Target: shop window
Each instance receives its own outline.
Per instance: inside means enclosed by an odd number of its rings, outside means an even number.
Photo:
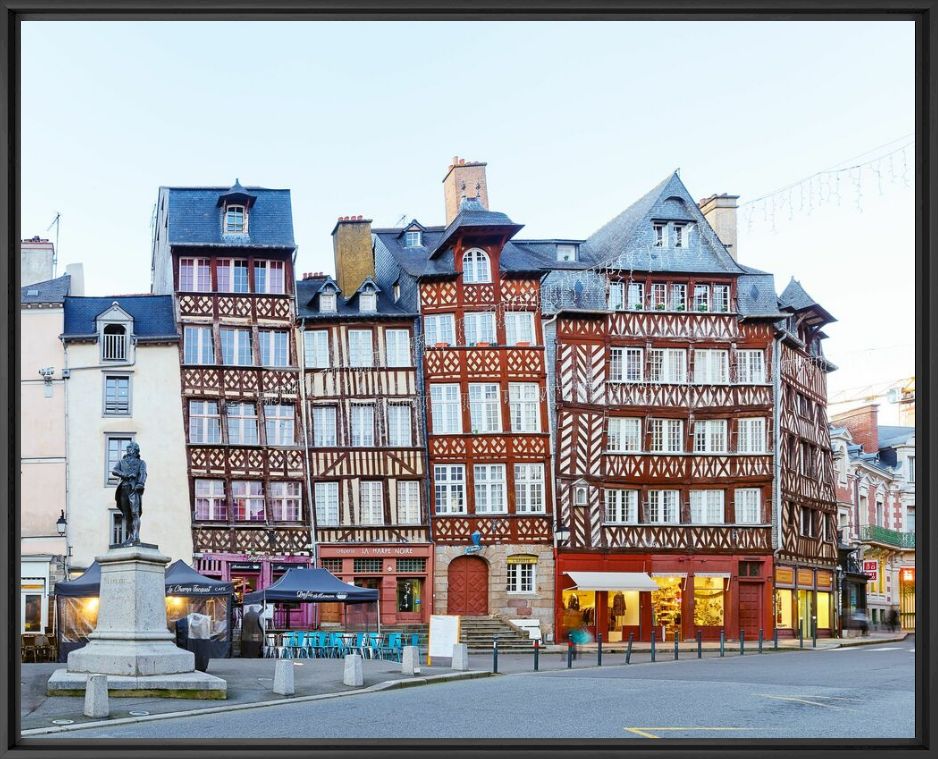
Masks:
[[[419,578],[399,578],[397,582],[397,608],[398,612],[407,613],[417,613],[421,611],[422,599],[423,580]]]
[[[684,578],[678,577],[653,577],[659,588],[651,593],[653,616],[653,624],[656,628],[656,633],[661,634],[663,639],[673,639],[674,635],[680,632],[681,624],[682,590]]]
[[[606,640],[610,642],[617,642],[623,640],[623,627],[638,627],[640,623],[639,591],[619,591],[607,593],[607,612],[608,628]]]
[[[382,570],[382,560],[378,558],[355,558],[353,570],[356,573],[380,573]]]
[[[589,638],[588,628],[593,627],[596,622],[596,592],[573,589],[562,591],[562,599],[563,609],[561,617],[561,633],[563,637],[575,640]]]
[[[694,576],[694,624],[699,627],[721,627],[724,623],[724,579],[719,577]]]
[[[24,633],[41,632],[43,628],[42,620],[43,598],[42,594],[23,594],[22,599],[22,628]]]
[[[399,558],[396,563],[397,573],[410,573],[421,574],[426,571],[426,558]]]
[[[829,629],[831,626],[831,593],[819,591],[816,594],[817,629]]]
[[[775,593],[775,622],[777,627],[782,628],[789,629],[793,628],[792,617],[792,591],[788,589],[777,589]]]
[[[342,559],[338,558],[325,558],[320,560],[320,567],[334,574],[341,573],[342,569]]]

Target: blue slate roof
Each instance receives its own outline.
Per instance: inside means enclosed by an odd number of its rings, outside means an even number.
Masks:
[[[21,288],[21,304],[25,305],[48,304],[61,304],[69,293],[71,276],[66,274],[58,278],[34,283]]]
[[[111,307],[114,302],[134,318],[134,335],[141,339],[178,339],[174,316],[173,298],[168,295],[117,295],[115,296],[85,297],[68,296],[64,301],[64,338],[87,337],[96,333],[96,318]]]
[[[810,310],[816,314],[815,322],[826,323],[837,321],[806,292],[800,282],[792,277],[789,283],[779,297],[779,304],[782,308],[789,309],[795,312]]]
[[[901,445],[915,437],[915,428],[912,426],[878,426],[878,432],[879,444],[880,448],[891,447]]]
[[[238,184],[233,188],[210,187],[166,187],[169,199],[167,239],[170,245],[185,245],[230,247],[295,248],[290,190],[255,187],[243,188]],[[222,235],[222,226],[224,210],[221,201],[226,196],[234,197],[248,205],[248,233],[241,235]],[[254,197],[253,203],[241,196]]]
[[[452,238],[460,231],[470,228],[475,231],[494,232],[503,233],[510,237],[519,231],[523,225],[515,224],[506,214],[486,209],[477,198],[466,198],[461,201],[459,213],[446,228],[442,236],[437,242],[430,255],[435,256],[444,250]]]
[[[361,288],[346,299],[339,293],[336,298],[336,313],[320,313],[319,308],[319,294],[325,284],[329,283],[336,284],[330,276],[306,278],[296,282],[297,316],[300,320],[329,321],[398,319],[413,319],[417,315],[399,307],[387,293],[379,288],[377,290],[377,312],[363,312],[359,311],[358,298]]]

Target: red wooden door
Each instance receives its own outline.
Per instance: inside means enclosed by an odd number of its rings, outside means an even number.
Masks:
[[[473,616],[484,615],[488,614],[488,567],[484,560],[474,557],[460,557],[451,562],[448,569],[448,614]]]
[[[762,619],[762,600],[764,584],[739,582],[739,627],[745,631],[747,639],[752,640],[757,639],[759,629],[763,626]]]

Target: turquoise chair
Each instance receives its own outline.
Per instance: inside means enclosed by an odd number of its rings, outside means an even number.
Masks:
[[[382,650],[382,658],[389,658],[393,660],[399,660],[402,655],[403,641],[401,633],[388,633],[385,644]]]
[[[366,644],[369,651],[369,658],[380,658],[381,637],[377,632],[368,634],[368,638]]]

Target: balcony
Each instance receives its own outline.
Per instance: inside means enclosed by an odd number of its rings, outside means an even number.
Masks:
[[[915,536],[914,532],[901,532],[874,525],[867,525],[860,528],[860,540],[864,542],[875,543],[901,549],[915,549]]]

